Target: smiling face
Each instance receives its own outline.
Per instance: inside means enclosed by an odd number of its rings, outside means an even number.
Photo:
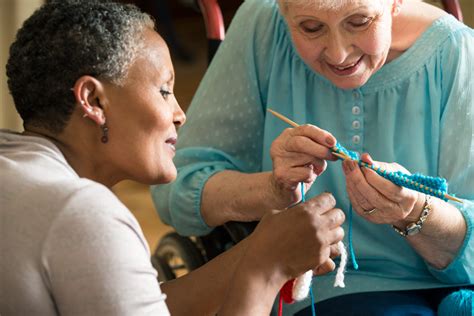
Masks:
[[[336,7],[324,4],[328,0],[314,0],[312,4],[292,3],[282,4],[282,10],[288,23],[294,45],[302,59],[315,71],[325,77],[338,87],[344,89],[352,89],[360,87],[367,82],[372,75],[384,65],[390,50],[391,38],[392,13],[394,6],[393,1],[383,0],[341,0]]]
[[[173,93],[174,81],[174,72],[168,49],[165,43],[157,33],[149,29],[144,34],[144,48],[137,59],[131,66],[124,82],[120,86],[108,83],[104,85],[104,91],[107,98],[107,105],[104,112],[109,129],[109,142],[104,146],[108,147],[106,160],[110,163],[112,168],[122,175],[122,178],[135,180],[147,184],[166,183],[175,179],[177,173],[176,168],[172,160],[175,154],[175,144],[177,140],[176,128],[184,124],[185,114],[179,106]]]

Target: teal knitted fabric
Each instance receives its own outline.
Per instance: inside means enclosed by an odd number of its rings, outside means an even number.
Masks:
[[[448,185],[446,179],[439,177],[433,177],[427,176],[417,173],[409,175],[399,171],[394,172],[390,172],[381,168],[368,164],[360,160],[358,153],[346,149],[341,144],[337,143],[332,149],[334,152],[345,155],[358,162],[359,165],[373,170],[383,177],[398,185],[430,195],[435,196],[446,201],[448,200],[446,197],[448,190]]]

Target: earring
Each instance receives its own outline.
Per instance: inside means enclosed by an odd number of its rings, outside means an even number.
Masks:
[[[102,130],[102,134],[103,134],[101,138],[101,142],[105,144],[106,143],[108,142],[108,128],[105,122],[103,122],[105,123],[100,126]]]
[[[397,15],[400,13],[401,9],[400,5],[396,5],[394,10],[394,14]]]

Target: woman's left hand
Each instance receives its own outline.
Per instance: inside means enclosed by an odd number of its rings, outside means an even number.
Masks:
[[[371,169],[359,166],[356,161],[345,160],[342,165],[344,173],[346,177],[346,187],[353,209],[361,216],[371,222],[378,224],[389,224],[401,227],[404,227],[404,223],[417,221],[424,205],[424,195],[416,191],[403,187],[399,186],[384,178]],[[400,171],[404,173],[410,174],[405,168],[396,163],[388,163],[376,162],[367,154],[363,154],[361,158],[366,163],[380,167],[391,172]]]

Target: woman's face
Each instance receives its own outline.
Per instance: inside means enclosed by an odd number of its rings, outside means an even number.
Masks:
[[[329,0],[315,0],[315,4],[308,7],[290,3],[284,13],[289,26],[294,44],[301,58],[315,71],[328,79],[335,85],[343,89],[352,89],[362,86],[386,62],[391,43],[392,6],[388,0],[360,0],[344,1],[337,9],[326,7],[320,8],[317,2]]]
[[[185,115],[177,102],[173,93],[174,83],[174,72],[168,49],[165,43],[157,33],[151,30],[145,30],[145,46],[139,57],[129,69],[126,80],[122,86],[106,84],[104,89],[107,96],[108,105],[104,112],[109,129],[109,142],[103,146],[109,146],[107,161],[125,178],[149,184],[170,182],[176,178],[177,171],[172,159],[175,154],[175,144],[177,140],[177,127],[185,123]]]

